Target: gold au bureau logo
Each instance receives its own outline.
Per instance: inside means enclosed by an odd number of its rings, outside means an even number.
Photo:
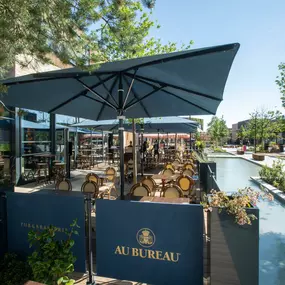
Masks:
[[[137,240],[139,244],[143,247],[150,247],[154,245],[155,241],[155,236],[152,230],[151,230],[147,228],[142,228],[144,229],[140,229],[137,233]]]
[[[143,228],[138,231],[136,235],[136,239],[138,243],[141,247],[136,248],[127,246],[123,246],[117,245],[114,254],[117,255],[128,256],[140,258],[145,259],[152,259],[177,263],[180,259],[181,253],[177,253],[169,251],[155,250],[150,248],[154,246],[156,241],[156,237],[154,233],[151,229],[147,228]]]

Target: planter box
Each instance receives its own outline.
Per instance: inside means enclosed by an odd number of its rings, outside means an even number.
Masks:
[[[229,215],[223,210],[220,214],[217,208],[213,208],[208,222],[210,235],[210,259],[211,285],[222,285],[226,284],[237,285],[258,285],[259,281],[259,209],[255,208],[251,208],[247,209],[247,212],[255,215],[258,219],[252,222],[251,226],[247,225],[241,226],[235,223],[233,216]]]
[[[3,184],[5,185],[0,185],[0,192],[14,192],[15,185],[13,184]]]
[[[266,158],[265,157],[263,154],[259,154],[253,153],[252,156],[253,160],[262,161]]]
[[[244,154],[244,151],[242,150],[237,150],[237,154],[242,155]]]

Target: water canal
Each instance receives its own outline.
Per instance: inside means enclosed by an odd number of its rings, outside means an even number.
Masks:
[[[276,200],[273,202],[262,201],[257,204],[260,210],[260,253],[259,260],[260,274],[259,285],[285,285],[285,205]],[[227,192],[232,192],[244,187],[249,186],[258,191],[260,191],[259,187],[250,180],[250,176],[259,176],[258,173],[261,167],[255,164],[241,158],[227,157],[223,158],[219,157],[209,156],[209,159],[216,162],[217,166],[217,181],[221,190]]]

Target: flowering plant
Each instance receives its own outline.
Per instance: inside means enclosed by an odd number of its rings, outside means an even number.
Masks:
[[[261,200],[266,200],[273,201],[273,197],[269,192],[264,192],[256,191],[249,187],[243,188],[245,189],[240,189],[236,192],[228,196],[228,193],[221,191],[212,190],[210,195],[207,198],[207,202],[202,203],[204,207],[207,211],[212,211],[212,207],[220,207],[219,211],[225,210],[229,215],[233,215],[235,218],[235,222],[240,225],[244,225],[246,224],[251,225],[253,220],[256,220],[257,218],[255,215],[246,213],[246,208],[250,208],[256,206],[257,202]]]

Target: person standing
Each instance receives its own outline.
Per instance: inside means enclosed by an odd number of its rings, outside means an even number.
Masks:
[[[157,139],[154,144],[154,156],[156,157],[157,155],[157,160],[159,160],[159,145]]]

